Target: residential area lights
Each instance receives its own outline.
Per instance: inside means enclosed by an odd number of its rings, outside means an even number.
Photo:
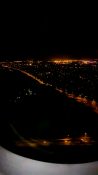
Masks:
[[[16,145],[19,147],[30,147],[34,148],[41,147],[48,147],[56,144],[57,145],[66,146],[79,145],[77,146],[81,145],[79,146],[84,145],[92,145],[94,144],[94,140],[85,132],[84,134],[79,137],[75,138],[74,138],[69,135],[68,134],[65,138],[54,140],[56,139],[49,140],[31,139],[25,140],[27,139],[23,139],[20,141],[16,142]]]

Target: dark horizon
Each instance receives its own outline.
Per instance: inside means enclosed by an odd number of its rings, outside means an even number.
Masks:
[[[53,57],[51,58],[56,57],[61,57],[62,59],[66,57],[66,56],[70,58],[70,56],[73,60],[74,58],[77,59],[88,58],[93,59],[97,59],[98,57],[98,51],[97,49],[89,48],[91,49],[86,48],[78,49],[71,49],[73,48],[69,49],[68,48],[66,49],[62,49],[62,51],[59,47],[55,48],[46,48],[44,52],[43,48],[45,47],[41,48],[31,48],[33,49],[25,48],[26,47],[22,48],[10,47],[11,48],[7,47],[9,48],[5,47],[2,47],[4,48],[0,48],[0,61],[10,60],[14,60],[12,61],[19,59],[24,60],[28,58],[33,58],[35,60],[48,60],[46,59]]]
[[[1,26],[0,37],[0,60],[6,59],[6,58],[10,59],[10,58],[14,60],[15,58],[19,57],[23,59],[23,58],[28,57],[34,57],[36,59],[44,59],[51,56],[58,55],[67,55],[79,58],[84,57],[98,58],[98,45],[97,40],[98,36],[96,19],[95,17],[88,14],[84,14],[80,12],[80,14],[78,10],[78,15],[74,13],[71,15],[68,13],[64,11],[64,13],[57,12],[54,13],[49,11],[41,13],[37,11],[38,12],[34,14],[30,14],[27,17],[24,13],[23,16],[16,16],[13,12],[13,20],[12,17],[8,14],[0,23],[2,27]]]

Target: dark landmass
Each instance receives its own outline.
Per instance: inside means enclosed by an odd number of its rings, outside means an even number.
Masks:
[[[1,120],[0,129],[1,141],[1,145],[15,153],[34,159],[51,162],[64,163],[73,163],[86,162],[98,160],[98,137],[98,129],[97,125],[98,121],[98,115],[92,111],[89,107],[83,106],[85,105],[79,103],[72,99],[68,99],[68,97],[56,91],[54,87],[47,86],[39,84],[36,80],[33,80],[19,71],[8,68],[0,68],[0,80],[1,84],[0,89],[0,108],[1,106],[0,114]],[[85,135],[84,138],[87,137],[87,143],[82,143],[79,139],[85,132],[89,133],[90,138]],[[31,91],[27,89],[32,89],[32,95],[30,95]],[[92,139],[93,140],[89,143],[89,138]]]

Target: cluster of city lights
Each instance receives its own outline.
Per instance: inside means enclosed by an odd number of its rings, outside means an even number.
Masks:
[[[81,97],[81,95],[77,96],[74,95],[76,94],[70,94],[67,92],[65,92],[65,94],[69,97],[67,98],[72,98],[76,100],[77,102],[85,104],[87,106],[91,107],[95,113],[96,112],[98,115],[98,105],[96,101],[94,100],[91,101],[84,97]],[[24,74],[25,74],[33,79],[35,79],[38,83],[43,84],[47,86],[52,86],[52,84],[46,83],[41,80],[33,75],[23,70],[17,69]],[[80,60],[72,60],[68,59],[70,60],[64,59],[66,60],[53,60],[53,62],[57,64],[62,63],[69,63],[79,61],[80,63]],[[81,60],[82,63],[86,64],[91,62],[92,61],[86,60]],[[60,92],[60,93],[64,93],[61,89],[56,88],[56,90]],[[31,65],[31,60],[30,63]],[[95,62],[94,60],[93,62]]]
[[[30,147],[34,148],[41,147],[48,147],[52,145],[56,145],[55,144],[60,146],[61,145],[66,146],[70,145],[68,146],[75,145],[92,145],[96,142],[89,136],[88,135],[85,131],[85,133],[79,137],[75,139],[74,139],[68,135],[64,138],[63,139],[51,140],[53,141],[48,140],[34,139],[27,139],[29,140],[25,139],[21,139],[21,140],[16,142],[16,145],[20,147]]]
[[[94,112],[98,114],[98,104],[94,99],[91,101],[86,98],[88,97],[81,97],[81,95],[76,96],[75,94],[66,92],[65,93],[68,98],[72,98],[76,100],[77,102],[82,103],[87,106],[92,108]],[[74,62],[78,62],[82,64],[94,64],[98,61],[96,60],[91,60],[87,59],[89,60],[84,59],[83,61],[83,59],[79,60],[75,59],[67,59],[69,58],[63,59],[65,58],[61,59],[60,58],[56,59],[52,59],[51,61],[48,62],[52,62],[56,64],[68,64]],[[44,81],[40,79],[28,72],[17,67],[18,68],[13,68],[28,76],[35,80],[40,84],[42,84],[46,86],[53,86],[53,85],[49,83],[45,83]],[[10,66],[10,64],[13,65],[13,62],[3,62],[0,64],[4,66],[2,67],[8,67],[10,68],[9,64]],[[27,59],[26,64],[31,65],[33,64],[33,61],[32,60],[28,60]],[[61,93],[63,93],[65,92],[61,89],[57,88],[55,89]],[[14,63],[19,63],[19,64],[23,62],[21,61],[14,61]],[[37,61],[38,64],[42,62],[43,61]],[[50,72],[49,73],[50,75]]]
[[[56,64],[70,64],[74,62],[77,62],[81,64],[92,64],[96,63],[96,60],[87,60],[83,59],[85,60],[81,59],[82,60],[74,59],[54,59],[50,62],[52,62]]]

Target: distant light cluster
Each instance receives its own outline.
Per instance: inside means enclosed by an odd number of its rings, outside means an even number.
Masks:
[[[34,139],[33,138],[27,139],[21,139],[21,140],[16,142],[16,145],[20,147],[30,147],[34,148],[41,147],[48,147],[53,145],[66,146],[82,145],[91,145],[95,143],[95,141],[91,138],[93,137],[91,137],[85,132],[84,134],[77,138],[73,138],[69,135],[68,134],[65,138],[59,139],[50,140]]]
[[[69,64],[74,63],[87,64],[94,64],[98,61],[93,60],[89,60],[83,59],[85,60],[81,59],[82,60],[74,59],[54,59],[50,61],[57,64]]]
[[[67,98],[72,98],[76,100],[77,102],[85,104],[85,105],[91,107],[97,114],[98,112],[98,98],[97,94],[98,84],[98,60],[84,59],[79,60],[77,59],[73,59],[65,58],[67,59],[56,58],[58,59],[54,58],[52,60],[46,61],[35,61],[31,60],[23,61],[5,62],[1,62],[0,65],[4,68],[15,69],[20,71],[26,75],[34,79],[39,83],[43,85],[56,87],[55,88],[56,90],[67,95],[69,97]],[[27,88],[30,90],[26,91],[26,95],[34,95],[31,88]],[[20,96],[17,96],[16,101],[20,101]]]

